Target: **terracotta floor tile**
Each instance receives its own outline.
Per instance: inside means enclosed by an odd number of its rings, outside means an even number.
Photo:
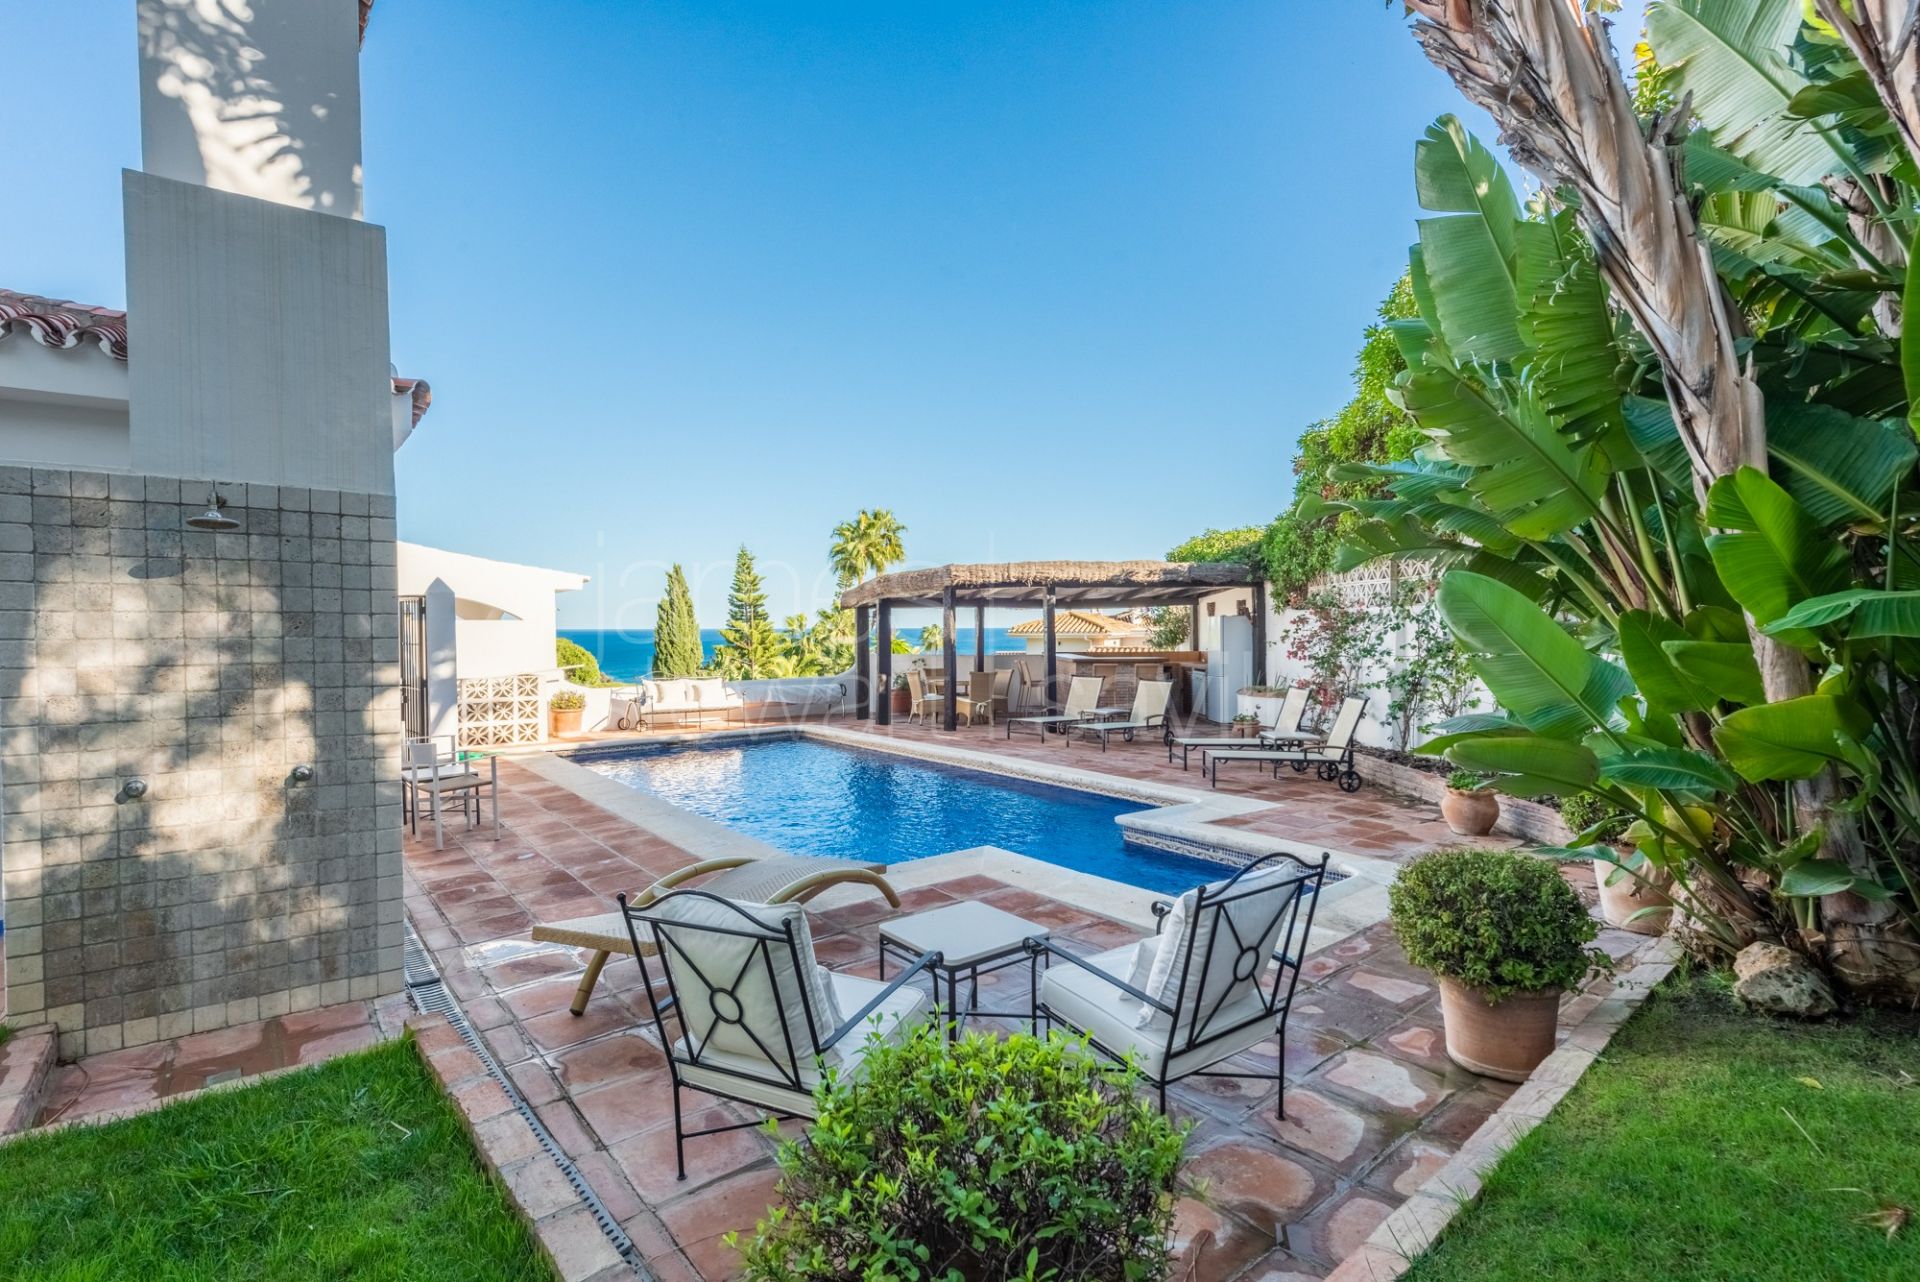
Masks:
[[[680,1199],[663,1209],[660,1215],[699,1274],[710,1281],[737,1277],[740,1265],[738,1253],[724,1243],[724,1236],[733,1231],[750,1232],[777,1201],[778,1171],[771,1166],[741,1173],[694,1195]]]
[[[564,1050],[550,1057],[550,1062],[561,1083],[571,1091],[586,1090],[643,1075],[659,1078],[655,1088],[665,1081],[666,1061],[662,1052],[652,1041],[633,1032],[623,1032]]]
[[[753,1225],[751,1219],[713,1227],[707,1209],[714,1195],[706,1186],[730,1180],[734,1173],[772,1159],[773,1147],[755,1127],[689,1138],[685,1141],[686,1179],[676,1177],[675,1135],[669,1104],[666,1123],[612,1145],[611,1154],[638,1192],[656,1206],[683,1249],[705,1235]],[[749,1116],[730,1109],[694,1108],[687,1113],[684,1124],[687,1131],[706,1130],[740,1121]],[[696,1235],[691,1241],[682,1227],[691,1224]],[[763,1202],[755,1214],[765,1210]]]

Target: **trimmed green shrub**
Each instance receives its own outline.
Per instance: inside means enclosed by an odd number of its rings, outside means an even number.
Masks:
[[[1611,968],[1606,954],[1584,946],[1595,938],[1598,927],[1553,863],[1504,851],[1462,850],[1432,853],[1411,862],[1389,890],[1392,926],[1413,965],[1484,991],[1494,1001],[1514,993],[1573,988],[1595,971]]]
[[[570,639],[556,636],[556,666],[567,671],[568,679],[577,685],[594,687],[620,684],[607,677],[601,670],[594,654]]]
[[[1563,822],[1576,834],[1585,834],[1587,841],[1611,842],[1620,838],[1634,818],[1631,814],[1601,797],[1584,793],[1560,799],[1560,811]]]
[[[968,1035],[952,1046],[929,1024],[896,1044],[874,1044],[854,1082],[825,1082],[818,1092],[819,1116],[807,1139],[784,1142],[779,1155],[784,1200],[753,1232],[733,1239],[754,1282],[880,1278],[940,1282],[992,1279],[1121,1282],[1167,1277],[1176,1175],[1185,1134],[1134,1093],[1133,1073],[1098,1059],[1084,1044],[1056,1032],[1046,1037]]]
[[[563,690],[554,694],[550,701],[550,707],[555,710],[565,711],[583,709],[585,705],[585,699],[583,694],[576,691]]]

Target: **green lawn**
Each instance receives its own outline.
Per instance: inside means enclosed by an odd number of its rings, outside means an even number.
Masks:
[[[1407,1273],[1408,1282],[1578,1282],[1626,1278],[1674,1282],[1920,1279],[1920,1220],[1899,1230],[1892,1240],[1869,1216],[1920,1210],[1920,1026],[1913,1016],[1871,1013],[1834,1025],[1795,1025],[1741,1013],[1715,982],[1676,983],[1644,1006],[1554,1115],[1522,1141],[1487,1179],[1481,1202],[1460,1215],[1435,1249]]]
[[[395,1042],[245,1089],[217,1092],[121,1122],[49,1132],[0,1147],[0,1278],[58,1282],[339,1282],[532,1282],[553,1276],[537,1244],[478,1160],[456,1114],[407,1043]]]

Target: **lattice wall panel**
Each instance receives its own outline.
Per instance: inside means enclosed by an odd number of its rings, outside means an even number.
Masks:
[[[459,744],[464,749],[481,749],[540,743],[544,740],[539,676],[529,673],[501,677],[467,678],[458,680]]]

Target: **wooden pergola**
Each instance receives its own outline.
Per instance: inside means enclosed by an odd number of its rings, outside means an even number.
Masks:
[[[859,720],[871,716],[882,726],[891,723],[892,651],[892,611],[898,608],[940,608],[945,676],[943,727],[956,729],[958,661],[955,621],[958,609],[973,608],[975,628],[974,672],[986,670],[985,613],[988,607],[1039,609],[1043,615],[1046,699],[1050,710],[1057,707],[1057,640],[1054,614],[1059,607],[1129,608],[1185,605],[1192,611],[1192,636],[1197,638],[1201,599],[1224,590],[1251,589],[1255,655],[1265,655],[1265,585],[1252,566],[1229,563],[1047,561],[948,565],[881,575],[844,591],[839,604],[856,612],[855,701]],[[873,700],[872,669],[877,653],[879,700]]]

